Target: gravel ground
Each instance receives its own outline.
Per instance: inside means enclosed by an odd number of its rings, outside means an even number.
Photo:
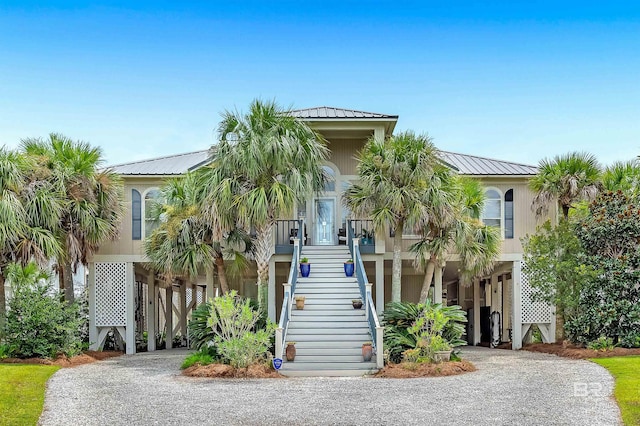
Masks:
[[[479,371],[458,376],[426,379],[314,378],[247,380],[192,379],[180,376],[178,368],[187,351],[174,350],[120,357],[79,367],[59,370],[49,381],[43,414],[40,421],[42,425],[235,425],[401,425],[426,424],[449,425],[619,425],[619,409],[612,398],[613,380],[604,368],[590,362],[564,359],[551,355],[479,348],[464,348],[463,356],[475,364]]]

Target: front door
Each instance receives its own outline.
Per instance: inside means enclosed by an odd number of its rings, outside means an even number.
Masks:
[[[313,243],[317,245],[334,245],[336,237],[335,221],[336,213],[336,202],[334,198],[318,198],[314,200],[314,239]]]

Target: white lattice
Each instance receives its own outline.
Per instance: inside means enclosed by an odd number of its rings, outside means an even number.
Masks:
[[[526,264],[522,262],[521,285],[522,315],[522,324],[533,323],[551,323],[552,318],[550,305],[544,302],[531,300],[534,292],[533,288],[529,285],[529,270]]]
[[[95,296],[96,318],[96,326],[100,327],[107,326],[126,326],[126,263],[95,263]]]
[[[197,299],[197,304],[199,305],[203,303],[204,295],[204,291],[202,290],[198,291],[196,291]]]
[[[187,287],[186,290],[186,306],[189,306],[191,303],[193,298],[192,293],[192,289],[191,287]]]

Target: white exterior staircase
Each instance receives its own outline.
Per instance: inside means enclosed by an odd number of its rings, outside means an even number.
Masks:
[[[343,263],[352,256],[346,246],[303,246],[301,257],[307,257],[311,266],[309,278],[298,277],[294,296],[305,296],[305,305],[303,310],[296,310],[294,301],[288,329],[285,340],[295,342],[297,354],[293,362],[284,361],[280,372],[287,376],[360,376],[376,372],[375,354],[371,362],[364,362],[362,355],[362,343],[373,341],[365,315],[365,307],[356,311],[352,306],[352,299],[362,299],[356,278],[344,276]]]

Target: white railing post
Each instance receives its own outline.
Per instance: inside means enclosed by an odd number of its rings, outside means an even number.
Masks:
[[[291,309],[292,301],[293,297],[291,293],[291,284],[289,283],[285,283],[283,284],[284,290],[284,296],[283,300],[287,301],[287,320],[291,320]]]
[[[279,327],[276,329],[275,338],[275,357],[279,359],[282,359],[283,353],[283,328]]]
[[[300,239],[296,237],[293,241],[294,245],[294,253],[296,254],[295,257],[297,258],[293,259],[297,262],[299,262],[300,250]]]
[[[365,313],[367,322],[369,319],[370,312],[369,301],[369,296],[371,295],[372,285],[371,283],[366,283],[365,286],[365,298],[364,303],[366,307],[366,311]]]
[[[380,368],[384,368],[383,337],[383,327],[379,325],[376,329],[376,367],[382,369]]]

